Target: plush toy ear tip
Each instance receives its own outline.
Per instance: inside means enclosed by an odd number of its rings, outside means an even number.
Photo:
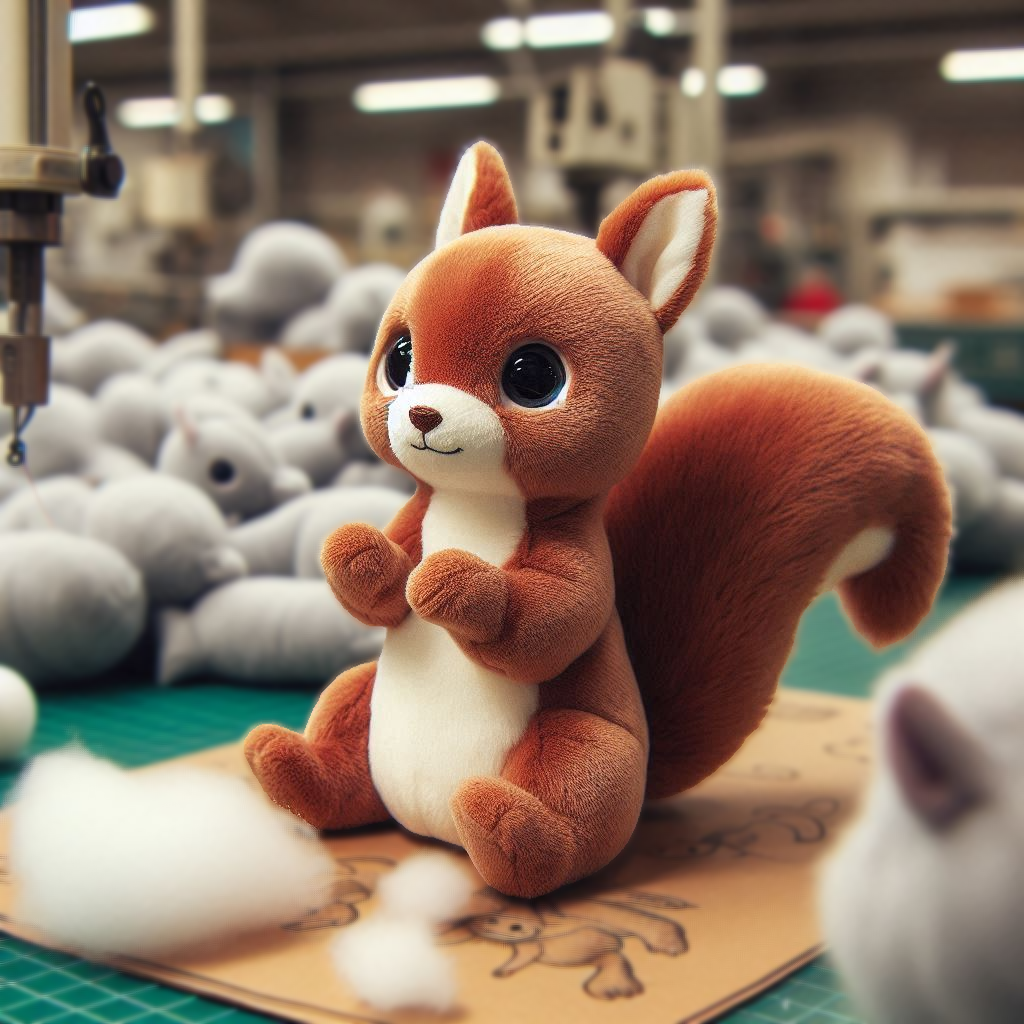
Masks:
[[[488,143],[480,140],[468,148],[460,160],[440,216],[435,248],[439,248],[463,234],[488,227],[518,223],[518,213],[510,179],[499,152]]]
[[[663,332],[673,325],[685,309],[707,275],[717,226],[717,198],[712,179],[703,171],[679,171],[657,177],[641,185],[602,222],[596,244],[626,278],[648,301]]]
[[[987,798],[989,789],[987,759],[979,744],[953,716],[944,703],[921,686],[905,685],[895,696],[889,708],[886,736],[890,763],[898,787],[909,808],[929,827],[940,830],[948,827]]]

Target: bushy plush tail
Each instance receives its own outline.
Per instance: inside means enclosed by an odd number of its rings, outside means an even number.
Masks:
[[[760,723],[793,645],[800,616],[817,594],[837,584],[845,610],[860,633],[878,647],[906,637],[929,611],[945,571],[951,532],[950,496],[925,434],[905,412],[863,384],[800,367],[758,365],[723,370],[686,386],[664,406],[636,470],[612,493],[606,517],[616,572],[617,603],[651,727],[650,797],[668,796],[695,785],[725,762]]]

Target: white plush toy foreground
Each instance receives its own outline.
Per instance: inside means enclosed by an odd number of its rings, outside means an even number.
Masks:
[[[863,814],[827,867],[820,891],[826,938],[855,1001],[872,1024],[1018,1024],[1024,1016],[1024,580],[1002,586],[970,608],[881,679],[877,704],[876,777]]]

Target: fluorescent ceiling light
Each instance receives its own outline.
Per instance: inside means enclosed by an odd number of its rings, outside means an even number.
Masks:
[[[178,123],[179,115],[177,99],[170,97],[152,97],[126,100],[118,104],[117,113],[119,122],[125,127],[135,129],[170,127]],[[234,104],[228,96],[210,94],[199,97],[196,103],[196,114],[199,121],[204,124],[217,124],[230,120],[234,113]]]
[[[570,13],[535,15],[523,20],[512,18],[493,19],[484,25],[480,35],[484,45],[493,50],[514,50],[524,45],[539,49],[605,44],[613,36],[614,22],[610,14],[603,11],[585,11]]]
[[[940,63],[940,72],[946,80],[956,82],[1011,80],[1024,79],[1024,48],[1005,48],[999,49],[954,51],[946,55]]]
[[[196,117],[202,124],[214,124],[225,123],[233,118],[235,110],[234,103],[229,97],[218,94],[207,94],[199,97],[196,102]]]
[[[76,9],[71,13],[69,35],[71,43],[79,43],[133,36],[146,33],[154,28],[156,21],[154,12],[148,7],[139,3],[120,3]]]
[[[680,16],[690,12],[678,12],[668,8],[660,7],[647,8],[642,11],[643,26],[647,33],[656,37],[667,37],[682,33],[683,23],[689,19]]]
[[[755,95],[761,92],[765,87],[767,79],[766,73],[761,67],[754,65],[729,65],[719,69],[717,77],[717,87],[720,94],[729,97],[739,97]],[[703,71],[698,68],[688,68],[681,77],[681,88],[684,94],[690,97],[700,96],[704,92],[705,78]]]
[[[382,112],[460,107],[488,105],[496,101],[501,93],[497,80],[488,76],[461,76],[457,77],[370,83],[359,86],[353,94],[353,104],[362,112]]]
[[[602,44],[611,39],[614,31],[614,21],[609,13],[602,11],[537,15],[527,18],[525,32],[527,45],[533,48],[550,48]]]
[[[481,32],[481,40],[488,49],[499,51],[515,50],[521,47],[525,41],[525,25],[521,20],[511,17],[493,19],[485,23]]]

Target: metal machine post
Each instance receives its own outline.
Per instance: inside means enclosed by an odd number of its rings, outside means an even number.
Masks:
[[[98,197],[116,197],[124,177],[124,166],[111,147],[106,133],[104,96],[91,82],[83,95],[89,126],[89,145],[83,152],[71,147],[73,95],[69,30],[71,0],[0,0],[0,244],[8,249],[8,331],[0,336],[0,366],[3,378],[3,404],[13,409],[13,435],[6,460],[14,466],[25,461],[25,447],[21,434],[37,406],[48,403],[50,339],[43,334],[44,251],[47,246],[60,245],[63,197],[84,192]]]

